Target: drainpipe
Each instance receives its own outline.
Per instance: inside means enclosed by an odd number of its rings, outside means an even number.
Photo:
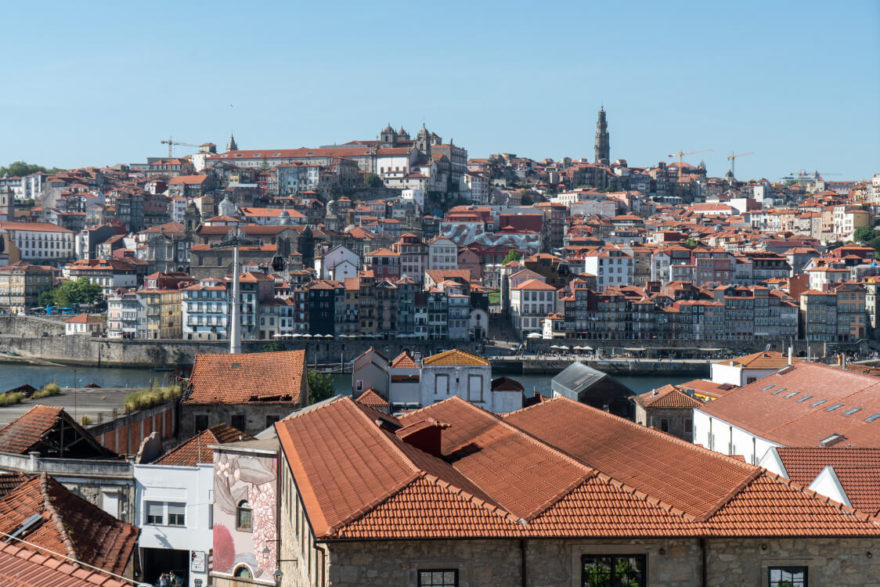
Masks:
[[[700,538],[701,558],[701,583],[702,587],[707,587],[708,583],[707,554],[707,543],[706,538],[702,537]]]
[[[527,552],[526,539],[520,539],[521,572],[521,587],[527,587],[527,562],[526,560]]]

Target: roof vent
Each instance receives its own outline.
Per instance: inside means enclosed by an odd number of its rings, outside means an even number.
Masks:
[[[42,515],[34,513],[29,517],[13,532],[5,537],[3,541],[9,542],[16,539],[20,539],[30,530],[43,521]]]
[[[415,447],[436,457],[441,458],[442,454],[441,442],[442,438],[442,430],[449,427],[449,424],[442,423],[433,418],[427,418],[406,426],[395,431],[395,434],[403,441]]]
[[[835,433],[823,439],[819,443],[821,447],[831,447],[836,445],[847,439],[843,434]]]
[[[241,363],[232,363],[231,365],[231,369],[236,370],[241,368]]]

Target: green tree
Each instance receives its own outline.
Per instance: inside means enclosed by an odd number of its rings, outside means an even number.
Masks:
[[[381,177],[374,173],[368,173],[365,178],[365,183],[367,187],[372,188],[380,188],[383,184]]]
[[[521,260],[521,254],[516,249],[510,249],[504,259],[502,261],[502,265],[512,261],[517,261],[517,262]]]
[[[0,167],[0,177],[1,177],[7,174],[14,177],[26,176],[36,172],[53,173],[60,171],[58,168],[54,168],[48,169],[42,166],[34,164],[29,164],[23,161],[17,161],[12,163],[7,167]]]
[[[264,344],[261,348],[261,352],[276,352],[285,350],[285,346],[282,342],[278,341],[271,341]]]
[[[854,241],[861,243],[866,243],[871,241],[878,236],[877,231],[873,227],[867,226],[862,226],[855,230],[854,235]]]
[[[880,253],[880,236],[877,236],[871,240],[867,243],[869,247],[870,246],[875,249],[876,252]]]
[[[309,395],[310,403],[316,403],[332,397],[335,393],[335,389],[333,379],[330,374],[312,370],[308,370],[307,375],[309,390]]]
[[[81,277],[75,280],[68,280],[48,290],[41,292],[38,298],[39,305],[52,305],[62,307],[70,306],[75,303],[84,304],[90,304],[101,300],[102,294],[102,290],[100,286],[91,282],[87,277]]]

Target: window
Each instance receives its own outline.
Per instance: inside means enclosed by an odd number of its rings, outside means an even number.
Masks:
[[[206,430],[208,427],[208,415],[196,415],[194,419],[195,421],[195,430],[197,433]]]
[[[447,395],[449,392],[449,376],[446,374],[435,374],[435,395],[438,394]]]
[[[687,433],[692,433],[693,431],[693,427],[692,420],[690,419],[685,419],[684,424],[684,431]]]
[[[582,587],[609,587],[621,585],[636,587],[643,587],[647,584],[646,579],[647,556],[643,554],[638,555],[582,555]]]
[[[241,414],[236,414],[231,417],[231,426],[241,431],[245,430],[246,423],[245,416]]]
[[[146,502],[146,525],[164,525],[164,504],[160,502]]]
[[[167,503],[168,519],[168,526],[185,526],[185,515],[186,505],[183,503]]]
[[[789,567],[769,567],[768,571],[769,579],[769,587],[807,587],[808,573],[808,568],[805,566],[791,566]]]
[[[483,379],[481,375],[468,375],[468,400],[474,402],[483,402],[482,386]]]
[[[428,570],[418,570],[418,587],[458,587],[458,569],[428,569]]]
[[[251,579],[252,575],[250,570],[246,565],[241,565],[235,569],[234,573],[234,577],[238,578]]]
[[[240,531],[244,531],[248,532],[252,531],[252,510],[248,501],[244,500],[238,503],[236,511],[236,529]]]
[[[665,432],[669,432],[669,423],[667,419],[661,419],[661,430]]]

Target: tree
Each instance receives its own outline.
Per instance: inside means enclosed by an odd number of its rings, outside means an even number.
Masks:
[[[854,241],[861,243],[866,243],[871,241],[878,236],[877,231],[873,227],[867,226],[863,226],[856,229],[854,233]]]
[[[70,306],[75,303],[82,304],[90,304],[101,300],[102,288],[85,277],[81,277],[75,280],[68,280],[52,288],[41,293],[38,298],[39,305],[52,305],[62,307]]]
[[[377,174],[373,173],[368,173],[365,178],[365,183],[367,187],[372,188],[378,188],[383,186],[383,182],[381,178]]]
[[[316,403],[332,397],[335,393],[335,388],[332,376],[330,374],[312,370],[308,370],[307,377],[309,388],[309,395],[310,403]]]
[[[512,261],[516,261],[517,262],[521,260],[521,255],[518,251],[514,249],[510,249],[505,257],[502,261],[502,265],[508,263]]]
[[[7,167],[0,167],[0,177],[7,175],[14,177],[19,177],[29,175],[36,172],[53,173],[60,171],[58,168],[54,168],[48,169],[42,166],[34,164],[29,164],[23,161],[17,161],[12,163]]]
[[[880,253],[880,236],[877,236],[867,243],[869,244],[868,245],[875,249],[876,253]]]

